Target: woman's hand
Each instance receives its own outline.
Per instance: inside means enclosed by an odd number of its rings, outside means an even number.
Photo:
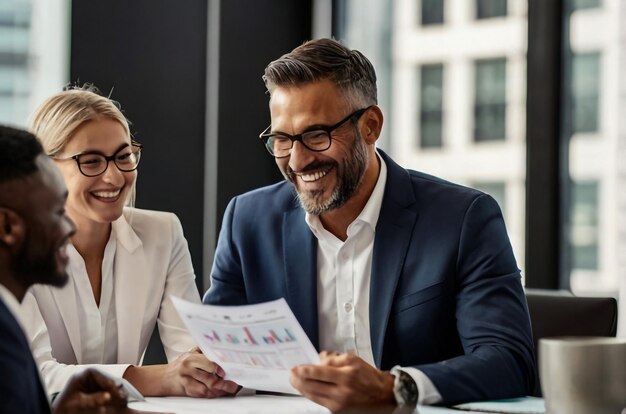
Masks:
[[[223,379],[225,373],[220,366],[206,358],[196,346],[188,352],[180,355],[177,359],[166,365],[143,366],[139,367],[130,366],[123,375],[128,380],[145,396],[186,396],[210,398],[233,395],[240,389],[239,384]]]
[[[206,358],[207,357],[196,347],[188,352],[179,356],[176,360],[167,365],[167,369],[163,378],[164,385],[169,385],[171,391],[166,395],[185,395],[195,397],[206,397],[210,398],[230,395],[234,395],[240,388],[239,384],[222,379],[225,375],[224,370],[217,364]]]

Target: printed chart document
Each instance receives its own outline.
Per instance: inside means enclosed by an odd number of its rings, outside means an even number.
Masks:
[[[320,360],[317,352],[284,299],[254,305],[236,306],[219,306],[194,304],[172,296],[173,302],[187,328],[207,358],[218,363],[226,373],[225,379],[231,380],[245,387],[253,389],[295,394],[300,394],[289,384],[290,368],[301,364],[318,364]]]

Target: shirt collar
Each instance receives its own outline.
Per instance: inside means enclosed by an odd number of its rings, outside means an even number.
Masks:
[[[350,230],[353,224],[360,221],[369,225],[374,232],[376,227],[376,226],[382,204],[387,178],[387,168],[385,163],[377,151],[375,153],[380,165],[380,169],[376,184],[366,204],[361,212],[355,220],[348,226],[348,236],[350,236]],[[313,215],[307,212],[305,215],[305,220],[307,224],[317,238],[319,233],[323,227],[318,215]]]

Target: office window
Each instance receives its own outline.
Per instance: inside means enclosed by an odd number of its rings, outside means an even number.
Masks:
[[[0,1],[0,122],[25,127],[32,112],[45,98],[61,89],[69,80],[69,51],[70,43],[69,36],[70,0],[14,0]]]
[[[506,58],[479,60],[475,62],[475,95],[474,118],[474,140],[477,142],[499,140],[504,140],[506,135]]]
[[[442,147],[443,98],[443,64],[422,65],[419,70],[420,80],[420,111],[419,109],[420,134],[419,139],[420,147],[425,148]]]
[[[507,15],[507,0],[476,0],[476,15],[477,19],[484,19],[498,17],[503,17]]]
[[[28,110],[28,101],[30,94],[29,61],[31,10],[31,4],[27,2],[12,2],[0,6],[0,121],[14,123],[18,120],[25,118]]]
[[[444,0],[421,0],[421,25],[442,24],[444,21]]]
[[[501,209],[504,217],[506,210],[506,186],[504,182],[495,182],[477,182],[471,185],[471,186],[488,194],[492,196],[497,202]]]
[[[572,99],[572,111],[571,115],[572,119],[572,132],[579,133],[598,132],[599,104],[600,70],[600,53],[585,53],[583,54],[574,54],[571,61],[572,67],[572,85],[571,89]]]
[[[570,0],[571,2],[571,9],[573,10],[586,9],[593,8],[597,8],[601,6],[600,1],[601,0]]]
[[[422,0],[341,0],[346,16],[338,21],[346,23],[337,35],[348,45],[364,52],[366,56],[376,58],[372,61],[379,77],[379,95],[387,100],[380,99],[385,117],[384,132],[376,145],[389,154],[402,166],[437,176],[450,181],[484,189],[496,198],[506,215],[508,233],[520,268],[524,271],[526,225],[525,221],[526,169],[525,122],[526,98],[526,0],[519,0],[506,12],[513,18],[499,19],[491,24],[486,21],[469,21],[465,18],[453,19],[446,13],[443,26],[420,27]],[[461,0],[470,17],[474,18],[475,0]],[[475,137],[498,140],[495,145],[475,143]],[[468,39],[483,36],[490,41],[474,43],[468,48]],[[445,1],[446,12],[456,10],[450,1]],[[505,137],[505,111],[506,115],[506,142]],[[476,123],[475,110],[479,116]]]
[[[599,186],[597,181],[588,181],[586,182],[574,182],[572,188],[571,223],[570,241],[571,249],[571,268],[574,270],[598,270],[598,215],[599,211],[598,204],[598,194]]]

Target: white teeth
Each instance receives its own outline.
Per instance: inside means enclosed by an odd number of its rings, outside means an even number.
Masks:
[[[93,192],[94,195],[101,198],[114,198],[118,196],[120,192],[119,188],[118,190],[114,191],[103,191]]]
[[[300,175],[301,179],[305,182],[312,182],[318,180],[324,176],[329,172],[327,171],[320,171],[310,174],[302,174]]]

